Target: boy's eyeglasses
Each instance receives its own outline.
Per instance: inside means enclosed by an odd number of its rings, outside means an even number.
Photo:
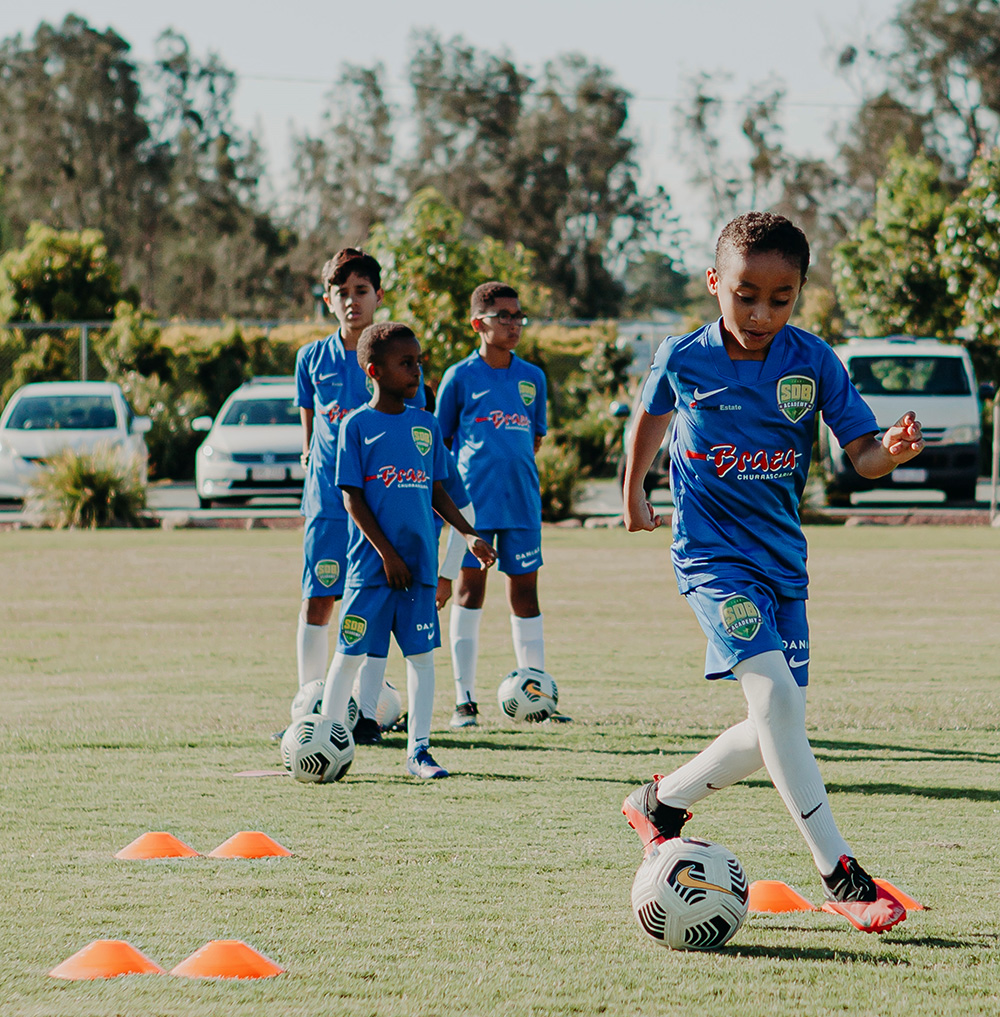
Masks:
[[[478,315],[479,320],[486,320],[495,319],[501,324],[507,326],[516,325],[520,327],[524,327],[528,324],[529,318],[523,315],[512,315],[505,311],[501,312],[492,312],[485,314]]]

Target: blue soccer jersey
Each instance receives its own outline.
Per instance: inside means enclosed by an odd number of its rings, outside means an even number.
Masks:
[[[643,405],[649,414],[675,413],[671,445],[671,483],[674,503],[672,557],[681,593],[720,578],[743,578],[768,585],[783,597],[801,599],[807,596],[806,545],[797,510],[807,479],[817,412],[821,413],[842,446],[879,428],[832,349],[821,338],[787,325],[774,337],[765,362],[733,362],[724,348],[719,320],[682,337],[669,337],[660,345],[643,391]]]
[[[538,527],[541,520],[541,500],[534,451],[534,440],[546,433],[547,384],[541,369],[513,355],[508,368],[492,368],[477,351],[446,370],[437,394],[436,413],[444,439],[453,441],[452,451],[457,454],[459,470],[475,510],[477,525],[489,530]]]
[[[429,412],[408,407],[402,414],[387,414],[365,405],[349,415],[341,426],[336,473],[337,486],[360,488],[368,505],[386,537],[409,568],[415,584],[436,585],[438,574],[437,536],[432,505],[432,482],[444,480],[447,474],[446,452],[436,420]],[[348,588],[388,585],[380,555],[353,520],[348,525],[347,575],[345,583]]]
[[[346,525],[347,515],[341,492],[335,482],[338,439],[341,422],[349,413],[369,400],[373,392],[372,383],[358,364],[355,350],[346,350],[339,331],[303,347],[297,352],[295,372],[297,390],[296,405],[314,411],[309,467],[306,474],[301,511],[304,516],[343,519]],[[422,383],[415,398],[407,401],[408,405],[425,406]]]

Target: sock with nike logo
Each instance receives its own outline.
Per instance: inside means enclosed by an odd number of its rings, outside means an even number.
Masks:
[[[544,650],[543,617],[540,613],[536,617],[524,618],[510,615],[513,646],[518,667],[533,667],[544,671]]]
[[[781,651],[772,650],[737,663],[733,668],[748,704],[749,718],[755,725],[762,759],[770,777],[807,844],[821,874],[833,871],[842,855],[854,854],[838,830],[830,809],[826,790],[807,736],[805,724],[805,701]]]

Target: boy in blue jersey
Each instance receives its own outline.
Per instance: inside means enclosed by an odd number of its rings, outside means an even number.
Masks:
[[[659,776],[626,797],[622,811],[648,851],[656,844],[679,835],[693,804],[765,767],[811,852],[828,898],[823,909],[842,915],[863,932],[882,932],[906,918],[905,908],[866,874],[836,826],[804,725],[808,654],[806,547],[797,512],[808,473],[816,413],[821,412],[859,473],[873,479],[912,459],[923,447],[920,425],[910,411],[878,438],[875,420],[831,348],[820,338],[787,324],[807,272],[810,251],[803,232],[782,216],[754,212],[738,217],[723,228],[706,282],[720,304],[721,318],[685,336],[666,338],[657,352],[643,391],[643,406],[629,444],[625,480],[625,520],[629,531],[654,530],[662,522],[646,499],[642,483],[672,415],[676,416],[671,444],[671,485],[674,499],[672,559],[678,583],[708,639],[705,677],[737,679],[748,705],[748,719],[724,732],[705,750],[667,777]]]
[[[499,570],[506,574],[516,665],[544,669],[543,621],[537,593],[537,571],[541,564],[541,500],[535,456],[546,430],[547,387],[544,372],[513,354],[526,321],[516,289],[494,280],[478,286],[471,296],[471,324],[480,339],[480,348],[445,372],[437,394],[436,414],[444,439],[449,443],[474,508],[476,528],[497,549]],[[450,615],[450,638],[457,704],[450,725],[455,728],[476,726],[478,711],[475,682],[480,628],[487,578],[471,555],[465,555]]]
[[[356,347],[363,330],[370,325],[383,296],[380,266],[376,259],[360,250],[348,248],[338,251],[322,268],[323,299],[340,324],[336,333],[300,348],[296,360],[297,401],[303,426],[302,461],[306,474],[301,512],[305,516],[302,597],[296,641],[299,686],[326,676],[329,655],[328,628],[336,602],[344,592],[348,519],[341,492],[334,482],[339,431],[343,417],[369,400],[372,384],[357,363]],[[360,677],[359,716],[353,733],[358,744],[373,744],[382,740],[374,714],[384,678],[386,659],[371,655]],[[423,407],[423,387],[409,402]]]
[[[328,672],[321,712],[343,723],[353,682],[367,655],[386,657],[390,634],[394,636],[406,660],[408,700],[407,771],[425,780],[449,776],[429,753],[429,740],[434,688],[433,649],[440,645],[435,601],[438,575],[435,512],[465,537],[469,551],[485,570],[496,560],[493,550],[468,524],[442,485],[447,475],[446,450],[433,414],[406,405],[421,384],[419,343],[407,326],[391,322],[367,327],[357,346],[358,363],[374,383],[371,401],[348,415],[340,430],[335,478],[350,517],[344,599],[341,607],[337,650]]]

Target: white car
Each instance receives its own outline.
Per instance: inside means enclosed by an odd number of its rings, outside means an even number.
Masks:
[[[220,501],[242,502],[255,497],[286,496],[302,497],[305,473],[300,464],[302,448],[302,429],[298,409],[295,404],[296,388],[293,377],[257,378],[239,387],[228,398],[213,421],[209,416],[194,418],[192,430],[209,432],[196,454],[196,486],[200,507],[207,508]]]
[[[138,457],[143,483],[146,478],[148,452],[143,435],[151,429],[150,418],[135,416],[118,385],[110,382],[47,382],[27,384],[14,392],[0,416],[0,499],[23,500],[43,461],[68,448],[79,451],[90,451],[104,443],[121,450],[125,455]]]

